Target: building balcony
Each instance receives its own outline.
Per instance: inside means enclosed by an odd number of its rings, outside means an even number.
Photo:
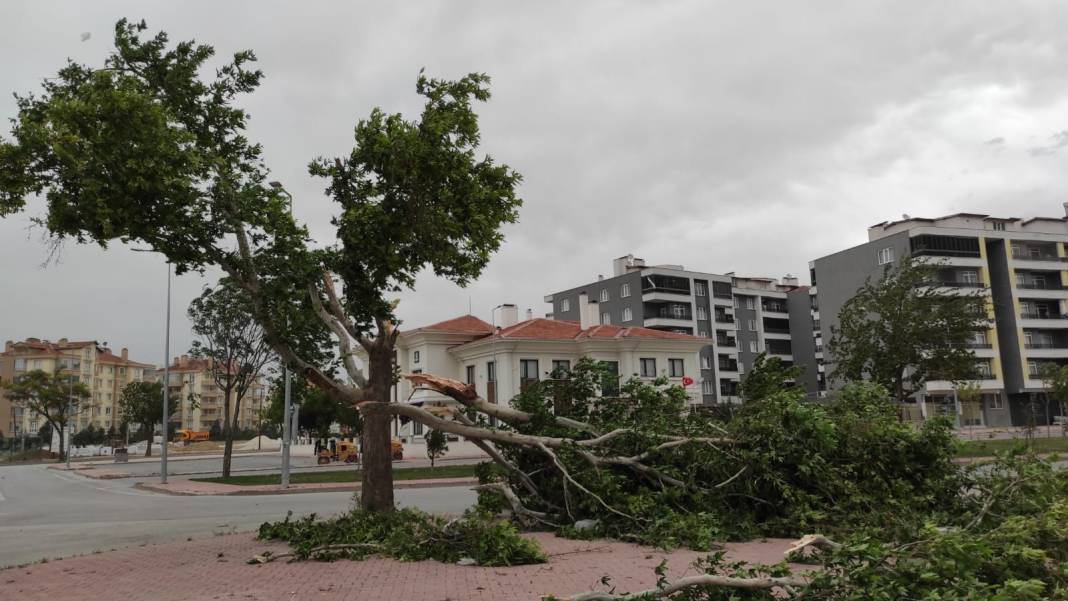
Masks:
[[[764,313],[769,313],[788,314],[788,309],[787,305],[783,304],[773,303],[767,303],[761,306]]]
[[[1036,281],[1017,281],[1015,287],[1019,289],[1028,290],[1064,290],[1065,288],[1060,284],[1042,280]]]
[[[717,364],[717,371],[721,373],[728,372],[738,372],[738,363],[735,361],[728,362],[730,363],[722,362]]]
[[[737,347],[737,342],[735,338],[721,337],[716,337],[716,345],[723,347]]]
[[[715,322],[722,323],[735,323],[735,319],[733,315],[731,315],[716,313],[714,317]]]
[[[692,299],[689,291],[680,291],[660,289],[654,289],[647,291],[643,290],[642,297],[643,302],[688,302]]]
[[[685,328],[689,329],[693,327],[693,322],[691,318],[681,318],[672,316],[670,317],[646,317],[644,320],[644,327],[653,328]]]

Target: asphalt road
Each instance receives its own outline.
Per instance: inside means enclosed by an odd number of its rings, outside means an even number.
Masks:
[[[189,459],[171,457],[168,463],[168,474],[172,476],[206,476],[220,475],[222,466],[222,455],[212,457]],[[276,452],[267,454],[235,454],[232,459],[232,475],[248,474],[275,473],[280,472],[281,458]],[[152,461],[143,461],[143,457],[131,458],[130,462],[123,464],[116,464],[105,461],[99,467],[128,473],[132,476],[144,477],[159,476],[160,460],[156,455]],[[337,463],[321,466],[317,465],[315,458],[294,456],[290,459],[292,472],[344,470],[354,470],[354,466],[342,463]],[[427,458],[412,458],[394,462],[396,468],[430,466]],[[438,460],[438,464],[478,463],[486,458],[450,458],[446,457]]]
[[[142,479],[94,480],[38,465],[0,467],[0,567],[147,543],[255,529],[262,521],[282,519],[290,509],[298,516],[313,513],[331,515],[350,508],[353,500],[351,493],[313,493],[257,496],[193,497],[159,495],[132,488],[133,484]],[[460,513],[475,501],[475,493],[466,487],[397,490],[395,495],[400,506],[416,506],[428,511],[446,513]]]

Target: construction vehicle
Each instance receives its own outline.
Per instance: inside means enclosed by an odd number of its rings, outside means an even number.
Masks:
[[[178,429],[176,432],[176,441],[187,444],[200,441],[208,441],[210,433],[207,431],[197,431],[182,429]]]
[[[322,465],[328,464],[333,462],[360,463],[358,446],[354,442],[342,440],[336,442],[331,440],[329,444],[318,445],[320,450],[317,453],[317,464]],[[398,460],[403,459],[403,444],[399,439],[393,438],[390,443],[392,460]]]
[[[322,465],[337,461],[342,461],[346,463],[358,463],[359,459],[359,454],[355,442],[342,440],[337,442],[331,441],[331,444],[323,446],[319,452],[317,458],[317,464]]]

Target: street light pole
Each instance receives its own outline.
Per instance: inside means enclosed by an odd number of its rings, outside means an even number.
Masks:
[[[73,378],[72,374],[68,373],[68,382],[69,386],[67,412],[67,417],[65,425],[66,435],[67,435],[66,448],[66,469],[70,470],[71,440],[70,432],[71,430],[71,424],[70,424],[73,411],[72,406],[72,399],[73,395],[72,391],[73,385]]]
[[[291,397],[291,374],[287,364],[284,369],[284,400],[282,446],[281,488],[285,489],[289,488],[290,472],[290,451],[292,402]],[[292,195],[277,181],[272,181],[268,184],[275,190],[287,196],[289,203],[289,210],[292,217]]]
[[[168,451],[169,429],[169,367],[170,317],[171,291],[171,264],[167,262],[167,287],[165,321],[165,344],[163,386],[163,408],[162,425],[160,483],[166,485],[168,474]],[[149,438],[146,444],[151,445],[153,435],[150,430],[148,434]]]

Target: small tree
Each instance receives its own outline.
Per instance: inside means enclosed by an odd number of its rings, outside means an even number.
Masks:
[[[120,399],[120,410],[125,428],[135,423],[147,437],[145,456],[151,456],[151,450],[155,425],[163,422],[163,386],[161,382],[131,382],[124,387]],[[172,416],[179,408],[181,403],[171,402],[168,408]]]
[[[871,380],[890,391],[893,400],[900,404],[922,389],[928,380],[934,378],[953,381],[974,379],[976,368],[974,355],[967,347],[977,332],[985,330],[988,322],[987,299],[980,291],[966,292],[940,285],[937,280],[938,264],[905,257],[896,268],[888,266],[878,283],[866,282],[850,300],[845,303],[839,314],[839,324],[833,328],[829,347],[834,364],[833,377],[841,381]]]
[[[1068,433],[1068,366],[1064,366],[1051,362],[1045,362],[1040,369],[1040,377],[1046,389],[1046,409],[1047,419],[1050,414],[1049,406],[1050,400],[1058,402],[1059,414],[1062,418],[1061,423],[1063,432]]]
[[[35,413],[40,416],[56,431],[61,432],[59,454],[61,459],[65,457],[65,444],[63,434],[72,414],[76,413],[79,404],[90,398],[90,390],[82,383],[73,381],[72,377],[58,371],[50,374],[41,370],[32,370],[11,382],[3,383],[8,399],[14,404]]]
[[[963,412],[963,407],[977,406],[981,399],[981,391],[980,384],[975,381],[964,381],[954,382],[955,394]]]
[[[437,430],[429,430],[425,436],[426,452],[427,456],[431,463],[431,468],[434,468],[436,459],[442,457],[448,450],[447,438],[444,432]]]
[[[234,436],[239,427],[239,416],[243,399],[273,356],[262,328],[252,317],[246,295],[224,280],[215,288],[207,289],[191,303],[188,313],[195,334],[199,339],[193,343],[191,354],[207,360],[211,377],[223,393],[222,437],[224,441],[223,478],[230,476]]]

